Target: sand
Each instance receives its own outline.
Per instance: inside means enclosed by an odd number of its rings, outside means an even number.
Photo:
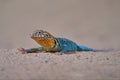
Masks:
[[[57,55],[53,53],[47,53],[43,52],[39,53],[21,54],[17,49],[0,49],[0,80],[120,80],[120,51],[104,52],[76,52],[72,54]]]

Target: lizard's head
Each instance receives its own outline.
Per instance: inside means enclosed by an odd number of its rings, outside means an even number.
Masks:
[[[53,36],[49,33],[46,31],[41,30],[37,30],[32,33],[30,34],[32,35],[30,35],[32,39],[41,40],[47,40],[45,39],[49,40],[53,38]]]
[[[32,33],[31,34],[31,38],[36,41],[36,42],[42,46],[47,47],[45,48],[49,47],[53,47],[55,45],[54,36],[53,36],[49,33],[46,31],[41,30],[37,30]]]

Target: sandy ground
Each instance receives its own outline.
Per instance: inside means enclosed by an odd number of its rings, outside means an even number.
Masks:
[[[106,52],[77,52],[72,54],[56,55],[52,53],[46,53],[42,52],[40,53],[22,54],[15,49],[0,49],[0,80],[120,80],[120,51]]]

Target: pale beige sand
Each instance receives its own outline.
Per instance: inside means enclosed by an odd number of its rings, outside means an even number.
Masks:
[[[120,51],[108,52],[77,52],[73,54],[57,55],[50,53],[43,53],[45,52],[40,53],[24,54],[19,54],[21,53],[16,50],[18,49],[0,49],[0,80],[120,80]]]

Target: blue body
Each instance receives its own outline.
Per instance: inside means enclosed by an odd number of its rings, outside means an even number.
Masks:
[[[56,52],[60,51],[62,53],[60,54],[66,53],[70,51],[91,51],[95,52],[95,50],[91,48],[87,47],[83,45],[78,45],[74,42],[68,39],[64,38],[55,38],[55,46],[50,49],[49,51],[53,51]],[[39,46],[38,48],[34,48],[26,49],[27,52],[42,51],[48,51],[43,47]]]
[[[57,51],[58,50],[62,52],[63,53],[65,53],[69,51],[96,51],[94,49],[86,47],[87,46],[82,45],[78,45],[74,42],[68,39],[64,38],[55,38],[58,43],[53,49],[55,49]]]

